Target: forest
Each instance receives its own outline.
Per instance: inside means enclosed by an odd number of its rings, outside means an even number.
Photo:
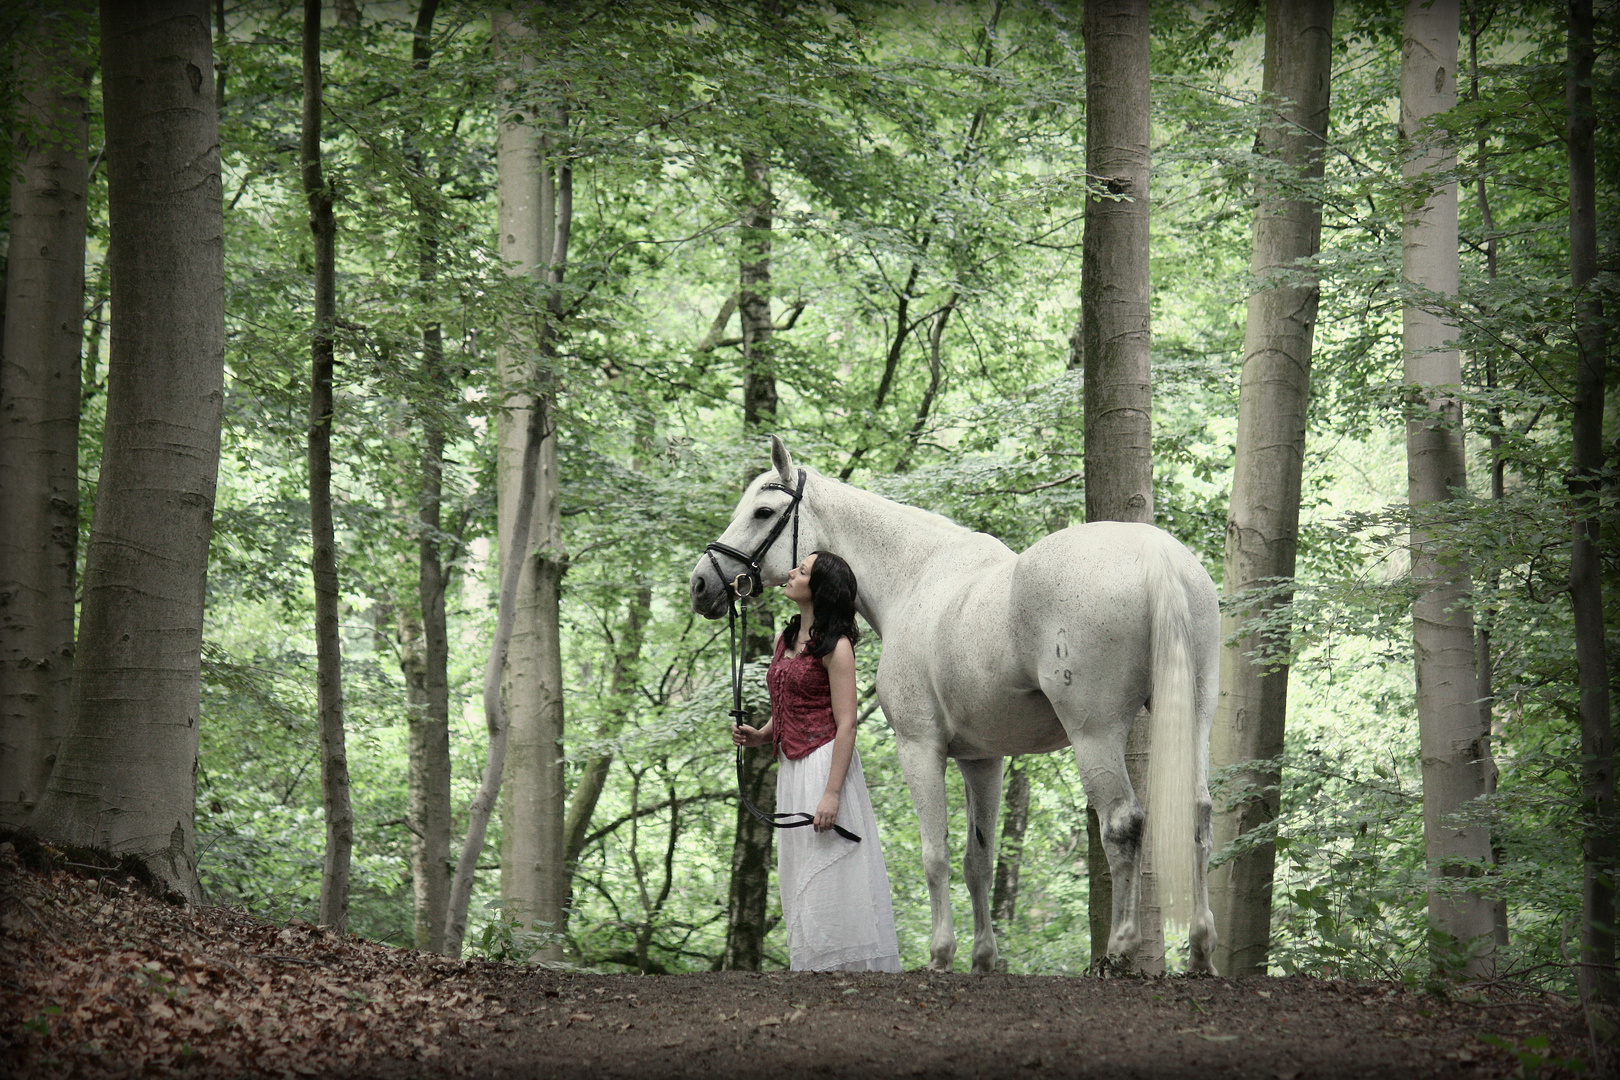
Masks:
[[[16,1],[4,8],[5,307],[0,377],[0,824],[53,842],[139,855],[178,897],[439,953],[648,974],[787,967],[771,835],[738,808],[727,626],[692,613],[687,579],[780,436],[804,466],[1024,547],[1086,520],[1148,521],[1194,550],[1223,591],[1221,698],[1212,739],[1218,971],[1429,981],[1463,975],[1615,1002],[1612,654],[1620,585],[1611,350],[1620,224],[1620,14],[1610,0],[1161,0],[561,0],[505,6],[437,0]],[[1073,754],[1008,758],[991,905],[1004,968],[1017,974],[1084,974],[1107,942],[1109,877]],[[927,964],[931,923],[916,821],[873,684],[883,643],[870,633],[857,649],[861,756],[881,825],[905,967]],[[1166,920],[1138,957],[1147,972],[1186,967],[1187,929]],[[758,662],[792,605],[767,594],[743,648]],[[954,911],[964,920],[962,780],[951,771]],[[774,797],[768,751],[750,751],[739,781],[762,806]],[[746,707],[766,708],[763,661],[744,668]]]

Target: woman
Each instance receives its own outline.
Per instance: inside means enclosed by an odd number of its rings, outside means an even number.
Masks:
[[[871,803],[855,747],[856,703],[854,646],[860,636],[855,624],[856,577],[846,562],[834,553],[814,552],[793,569],[782,589],[800,609],[778,638],[768,674],[772,718],[761,728],[735,724],[732,737],[739,746],[775,745],[778,751],[777,810],[795,812],[814,805],[813,829],[787,829],[778,834],[778,878],[793,970],[900,971],[888,880]],[[833,831],[834,823],[864,839],[854,843]]]

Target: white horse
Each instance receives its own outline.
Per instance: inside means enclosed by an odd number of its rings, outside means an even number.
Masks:
[[[1002,757],[1073,748],[1090,805],[1097,808],[1114,890],[1108,961],[1128,964],[1139,944],[1140,854],[1146,820],[1167,916],[1190,925],[1190,970],[1209,972],[1216,937],[1208,900],[1207,865],[1211,850],[1208,742],[1218,685],[1219,621],[1216,586],[1195,556],[1167,533],[1146,524],[1099,522],[1062,529],[1017,555],[995,538],[795,466],[782,440],[772,436],[772,467],[749,485],[726,531],[695,568],[690,585],[693,610],[711,619],[725,615],[736,575],[758,574],[755,586],[783,583],[794,559],[812,550],[834,551],[848,561],[859,579],[858,609],[883,641],[877,691],[917,813],[932,916],[930,968],[950,970],[957,945],[949,896],[945,758],[954,758],[964,779],[969,823],[964,870],[974,914],[973,971],[992,972],[998,955],[990,915],[992,851],[1002,791]],[[1144,705],[1152,716],[1147,812],[1138,802],[1124,763],[1127,735]],[[796,553],[786,540],[791,515]]]

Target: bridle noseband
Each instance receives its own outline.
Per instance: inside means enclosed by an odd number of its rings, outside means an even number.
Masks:
[[[730,661],[734,707],[729,711],[735,722],[740,725],[749,714],[742,706],[742,690],[747,638],[747,599],[763,589],[762,560],[792,519],[792,565],[797,566],[799,514],[807,478],[805,470],[799,469],[796,489],[779,482],[766,483],[760,490],[781,490],[791,496],[788,512],[781,515],[751,554],[717,541],[706,545],[705,554],[727,589],[730,636]],[[756,819],[775,828],[793,828],[814,825],[814,815],[803,812],[764,812],[751,801],[744,786],[742,747],[738,745],[736,753],[739,799],[746,810]],[[716,557],[716,552],[742,563],[745,571],[728,581]],[[834,823],[833,830],[847,839],[859,843],[862,837]],[[737,633],[740,607],[741,634]]]

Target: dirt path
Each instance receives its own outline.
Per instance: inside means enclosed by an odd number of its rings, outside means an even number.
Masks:
[[[1513,1044],[1552,1033],[1564,1054],[1578,1052],[1578,1019],[1566,1006],[1530,1003],[1447,1004],[1388,986],[1290,979],[1108,980],[915,972],[898,975],[764,974],[730,973],[657,977],[514,974],[501,991],[508,1009],[496,1038],[464,1060],[479,1077],[596,1076],[854,1077],[887,1076],[1036,1078],[1041,1076],[1249,1078],[1512,1076],[1521,1061],[1478,1037],[1491,1032]],[[421,1074],[402,1064],[376,1073],[389,1078]]]
[[[281,928],[229,910],[173,908],[125,884],[23,870],[8,844],[0,844],[0,1076],[373,1077],[379,1080],[450,1077],[874,1077],[1219,1077],[1300,1080],[1331,1077],[1558,1076],[1586,1053],[1580,1010],[1558,998],[1443,1000],[1396,986],[1306,979],[1091,979],[912,972],[896,975],[718,973],[654,977],[574,974],[519,965],[455,961],[335,935],[303,923]]]

